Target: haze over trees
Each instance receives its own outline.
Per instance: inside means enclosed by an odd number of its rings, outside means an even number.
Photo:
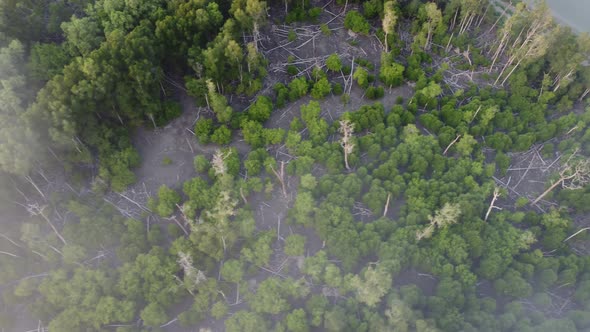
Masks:
[[[590,66],[590,37],[556,24],[544,2],[509,4],[499,1],[354,1],[150,0],[0,1],[0,327],[7,331],[173,331],[177,330],[290,331],[584,331],[590,328],[590,263],[588,214],[590,210]]]

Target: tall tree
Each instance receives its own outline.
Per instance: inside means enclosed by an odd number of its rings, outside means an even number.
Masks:
[[[350,282],[351,287],[356,291],[357,300],[366,304],[370,307],[375,307],[380,302],[382,297],[388,292],[392,285],[392,277],[390,272],[382,265],[377,265],[377,267],[369,266],[364,272],[361,277],[357,275],[352,278]]]
[[[517,10],[510,19],[508,26],[509,30],[503,32],[503,39],[497,49],[500,54],[508,49],[508,58],[502,68],[494,84],[497,84],[502,78],[501,85],[503,85],[517,68],[524,63],[529,63],[543,56],[548,50],[553,20],[548,6],[544,3],[538,3],[533,6],[532,10],[528,10],[523,3],[517,5]],[[505,70],[512,68],[507,74]],[[516,37],[509,39],[511,35]],[[508,46],[511,41],[512,46]],[[493,59],[497,59],[496,54]],[[518,30],[514,31],[515,27]]]
[[[25,175],[33,166],[33,162],[41,157],[42,153],[38,142],[38,136],[24,116],[30,96],[24,72],[24,47],[19,41],[13,40],[6,47],[0,48],[0,170],[14,174]]]
[[[345,166],[348,171],[350,168],[348,160],[349,156],[353,151],[355,145],[352,139],[352,135],[354,131],[354,124],[349,120],[346,119],[339,122],[340,126],[339,130],[342,135],[341,141],[341,145],[343,149],[344,154]]]
[[[384,4],[384,16],[382,22],[382,27],[385,34],[385,52],[388,52],[389,46],[389,38],[388,38],[390,34],[394,33],[396,24],[398,19],[395,6],[396,6],[396,0],[392,1],[386,1]]]
[[[429,238],[433,235],[435,228],[443,228],[458,222],[461,213],[460,206],[456,204],[445,203],[443,207],[435,212],[434,216],[429,216],[430,223],[425,229],[417,231],[416,236],[417,240],[421,240],[423,238]]]
[[[433,33],[442,25],[442,14],[440,10],[434,2],[430,2],[423,6],[424,10],[423,13],[425,22],[423,24],[422,28],[422,32],[426,34],[423,48],[429,51],[432,40]]]
[[[551,41],[552,47],[555,51],[547,53],[547,59],[552,76],[551,84],[554,92],[561,88],[570,84],[575,78],[578,71],[581,67],[583,62],[590,56],[590,36],[587,32],[579,35],[574,34],[569,27],[558,25],[553,34]]]
[[[237,1],[233,1],[230,11],[237,21],[241,24],[244,29],[251,30],[253,35],[254,41],[253,43],[257,52],[258,50],[258,43],[260,39],[260,26],[264,23],[266,15],[266,2],[258,0],[239,0]]]

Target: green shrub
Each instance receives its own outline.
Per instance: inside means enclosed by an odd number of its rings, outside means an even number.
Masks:
[[[335,72],[340,72],[342,69],[342,63],[340,57],[335,53],[331,55],[326,59],[326,66],[328,70]]]
[[[172,159],[170,157],[166,156],[162,159],[162,165],[164,166],[171,165],[172,163]]]
[[[197,172],[201,173],[205,173],[209,170],[210,166],[210,162],[209,161],[205,156],[201,155],[197,155],[194,159],[193,164],[196,171]]]
[[[336,95],[341,95],[343,92],[343,88],[341,84],[339,83],[335,83],[332,87],[332,92]]]
[[[322,12],[322,8],[320,7],[314,7],[309,10],[308,11],[308,18],[311,22],[316,23],[317,23],[318,19]]]
[[[384,95],[384,91],[383,87],[379,86],[380,87],[370,86],[366,91],[366,92],[365,96],[369,99],[373,100],[382,98]]]
[[[380,14],[383,10],[383,2],[380,0],[371,0],[364,2],[363,7],[364,16],[369,19],[375,17]]]
[[[328,94],[329,94],[331,90],[331,86],[327,79],[327,78],[324,77],[315,83],[312,89],[311,94],[312,98],[316,99],[320,99],[324,97]]]
[[[298,74],[299,73],[299,69],[294,65],[288,65],[287,68],[287,72],[290,76],[294,76]]]

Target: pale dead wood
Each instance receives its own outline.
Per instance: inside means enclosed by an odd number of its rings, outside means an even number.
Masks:
[[[553,190],[561,184],[563,188],[572,190],[579,189],[590,183],[590,160],[584,158],[576,161],[573,164],[569,161],[576,155],[577,150],[566,162],[559,173],[560,178],[556,181],[532,202],[533,205],[537,203]]]
[[[189,146],[191,153],[194,154],[194,150],[191,143],[190,142],[188,138],[189,137],[185,137],[186,141]]]
[[[488,221],[487,220],[493,208],[501,210],[501,208],[494,206],[495,202],[500,195],[500,191],[499,188],[496,187],[494,190],[493,196],[490,204],[485,216],[484,221]]]
[[[570,134],[574,131],[578,129],[578,126],[575,126],[569,130],[565,135],[569,135]]]
[[[279,273],[266,268],[261,266],[257,266],[261,269],[272,274],[280,277],[285,279],[288,278],[284,275]]]
[[[513,188],[516,189],[522,181],[526,176],[530,170],[533,165],[535,159],[535,155],[533,155],[529,164],[524,173],[520,178],[519,180]]]
[[[565,242],[569,240],[579,234],[584,231],[590,230],[590,227],[587,227],[583,228],[571,235],[564,240],[562,241]]]
[[[32,185],[41,196],[45,199],[46,197],[45,195],[33,180],[30,176],[25,176],[24,179]]]
[[[152,211],[148,208],[135,201],[127,196],[121,193],[116,193],[120,196],[130,202],[139,207],[140,209],[150,213],[152,213]]]
[[[391,193],[388,193],[387,199],[384,210],[383,215],[384,218],[387,214],[390,202],[391,197]]]
[[[341,141],[341,145],[343,149],[345,162],[345,166],[347,170],[351,170],[348,162],[348,156],[352,153],[354,148],[354,144],[351,139],[354,131],[354,124],[350,122],[350,120],[347,119],[339,121],[340,125],[339,131],[342,135]]]
[[[177,321],[178,319],[178,317],[175,318],[164,324],[159,327],[161,328],[165,327]]]
[[[244,203],[244,204],[248,204],[247,200],[243,192],[243,188],[241,186],[239,192],[242,199]]]
[[[281,161],[281,165],[279,171],[275,170],[275,169],[272,165],[270,166],[271,170],[281,185],[282,191],[282,193],[285,198],[287,197],[287,193],[285,181],[284,177],[285,177],[284,167],[285,163],[284,161]]]
[[[445,149],[443,152],[443,155],[447,155],[446,154],[451,147],[459,140],[462,135],[459,134]]]
[[[283,238],[280,235],[281,219],[281,217],[279,216],[277,216],[277,241],[281,240]]]
[[[189,234],[189,233],[185,227],[182,224],[176,217],[177,216],[173,216],[171,219],[178,225],[186,236],[190,235]],[[185,221],[188,221],[188,218],[187,220],[185,216]]]
[[[61,241],[64,245],[67,245],[67,242],[57,229],[48,216],[45,215],[44,211],[47,206],[40,207],[37,203],[33,203],[35,204],[29,204],[27,208],[28,211],[31,215],[40,216],[46,221],[56,235]]]
[[[18,244],[13,240],[9,238],[9,237],[4,234],[0,233],[0,237],[4,238],[5,239],[14,245],[20,248],[22,248],[24,247]]]
[[[4,251],[0,251],[0,254],[2,254],[10,256],[17,258],[19,258],[21,257],[15,254]]]

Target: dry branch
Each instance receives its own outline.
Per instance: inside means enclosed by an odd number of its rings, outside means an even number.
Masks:
[[[494,190],[493,197],[490,204],[485,216],[484,221],[488,221],[487,220],[491,212],[494,208],[502,210],[501,209],[501,208],[494,206],[495,202],[500,195],[499,187],[498,189],[497,186]]]
[[[384,218],[387,214],[390,202],[391,197],[391,193],[388,193],[387,199],[384,209],[383,216]]]
[[[287,193],[285,181],[284,177],[285,177],[284,167],[285,163],[284,161],[281,161],[281,165],[279,171],[275,170],[275,169],[272,165],[270,166],[271,170],[281,185],[283,195],[286,199]]]
[[[446,154],[451,147],[459,140],[462,135],[459,134],[446,148],[443,152],[443,155],[447,155]]]
[[[565,239],[565,240],[562,241],[565,242],[569,240],[577,235],[582,232],[588,230],[590,230],[590,227],[585,227],[587,228],[583,228],[573,234]]]
[[[584,159],[577,160],[574,164],[570,164],[570,161],[577,152],[576,151],[568,160],[559,172],[560,178],[534,200],[531,204],[534,205],[544,198],[544,197],[561,184],[563,188],[575,190],[583,187],[590,182],[590,160]]]

